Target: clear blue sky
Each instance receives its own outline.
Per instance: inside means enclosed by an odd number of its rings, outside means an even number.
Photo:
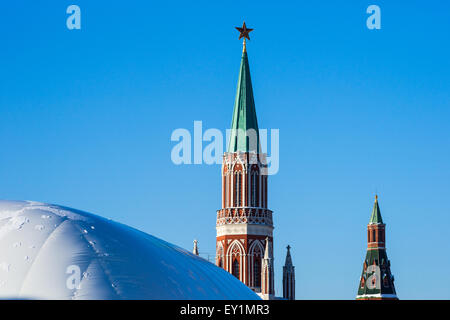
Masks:
[[[202,120],[204,127],[224,130],[230,125],[242,45],[234,28],[245,20],[254,31],[248,47],[259,127],[280,129],[280,172],[269,181],[269,207],[274,210],[276,291],[281,295],[281,272],[287,243],[292,246],[297,280],[297,299],[353,299],[356,294],[366,247],[366,230],[376,190],[379,194],[381,211],[387,226],[387,244],[398,295],[403,299],[450,299],[450,199],[450,4],[444,1],[295,1],[284,3],[272,1],[182,1],[178,2],[128,1],[10,1],[0,4],[0,198],[33,200],[70,206],[117,220],[189,249],[195,237],[199,240],[200,251],[214,254],[216,210],[220,207],[220,165],[174,165],[170,159],[172,131],[177,128],[192,129],[194,120]],[[380,5],[382,15],[382,30],[369,31],[366,27],[366,7],[371,4]],[[66,9],[71,3],[81,6],[82,30],[69,31],[66,27]]]

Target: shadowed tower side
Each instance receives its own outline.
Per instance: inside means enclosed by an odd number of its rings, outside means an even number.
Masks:
[[[291,247],[288,244],[287,248],[287,252],[286,257],[285,264],[283,267],[283,298],[289,300],[295,300],[295,268],[293,265],[290,250]]]

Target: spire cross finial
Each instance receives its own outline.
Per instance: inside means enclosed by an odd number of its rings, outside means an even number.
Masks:
[[[289,244],[287,247],[288,252],[290,250],[291,246]]]

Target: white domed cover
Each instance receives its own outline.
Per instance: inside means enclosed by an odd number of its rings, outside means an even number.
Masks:
[[[127,226],[86,212],[59,206],[27,201],[0,201],[0,298],[49,299],[259,299],[257,295],[229,273],[179,247]]]

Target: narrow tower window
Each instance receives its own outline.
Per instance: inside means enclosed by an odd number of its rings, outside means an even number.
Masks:
[[[239,263],[237,259],[235,259],[232,264],[232,273],[235,277],[239,279],[240,277],[240,272]]]
[[[235,175],[234,196],[234,201],[235,207],[240,207],[242,204],[242,182],[241,173],[239,172]]]
[[[258,186],[257,182],[258,176],[256,172],[253,172],[251,176],[251,206],[253,207],[257,207],[258,205]]]
[[[227,205],[227,196],[226,187],[227,183],[226,182],[227,177],[225,174],[223,177],[223,184],[222,188],[223,198],[223,206],[226,207]]]
[[[267,204],[268,206],[267,201],[267,175],[265,175],[264,178],[264,195],[265,193],[264,200],[264,207],[267,208]]]
[[[254,287],[261,287],[261,258],[259,254],[258,255],[254,257],[253,271],[254,281]]]
[[[230,184],[231,186],[230,180],[230,176],[231,175],[227,174],[226,179],[226,185],[225,198],[226,196],[225,205],[226,207],[230,207],[231,206],[230,201],[231,196],[230,193]]]
[[[264,196],[265,198],[264,189],[264,176],[261,176],[261,202],[260,206],[263,207],[264,207]]]
[[[240,172],[238,175],[238,206],[242,206],[242,176]]]
[[[234,177],[234,184],[233,201],[233,207],[237,207],[237,196],[239,192],[237,190],[239,186],[239,185],[238,181],[237,183],[238,177],[239,174],[235,174]]]

